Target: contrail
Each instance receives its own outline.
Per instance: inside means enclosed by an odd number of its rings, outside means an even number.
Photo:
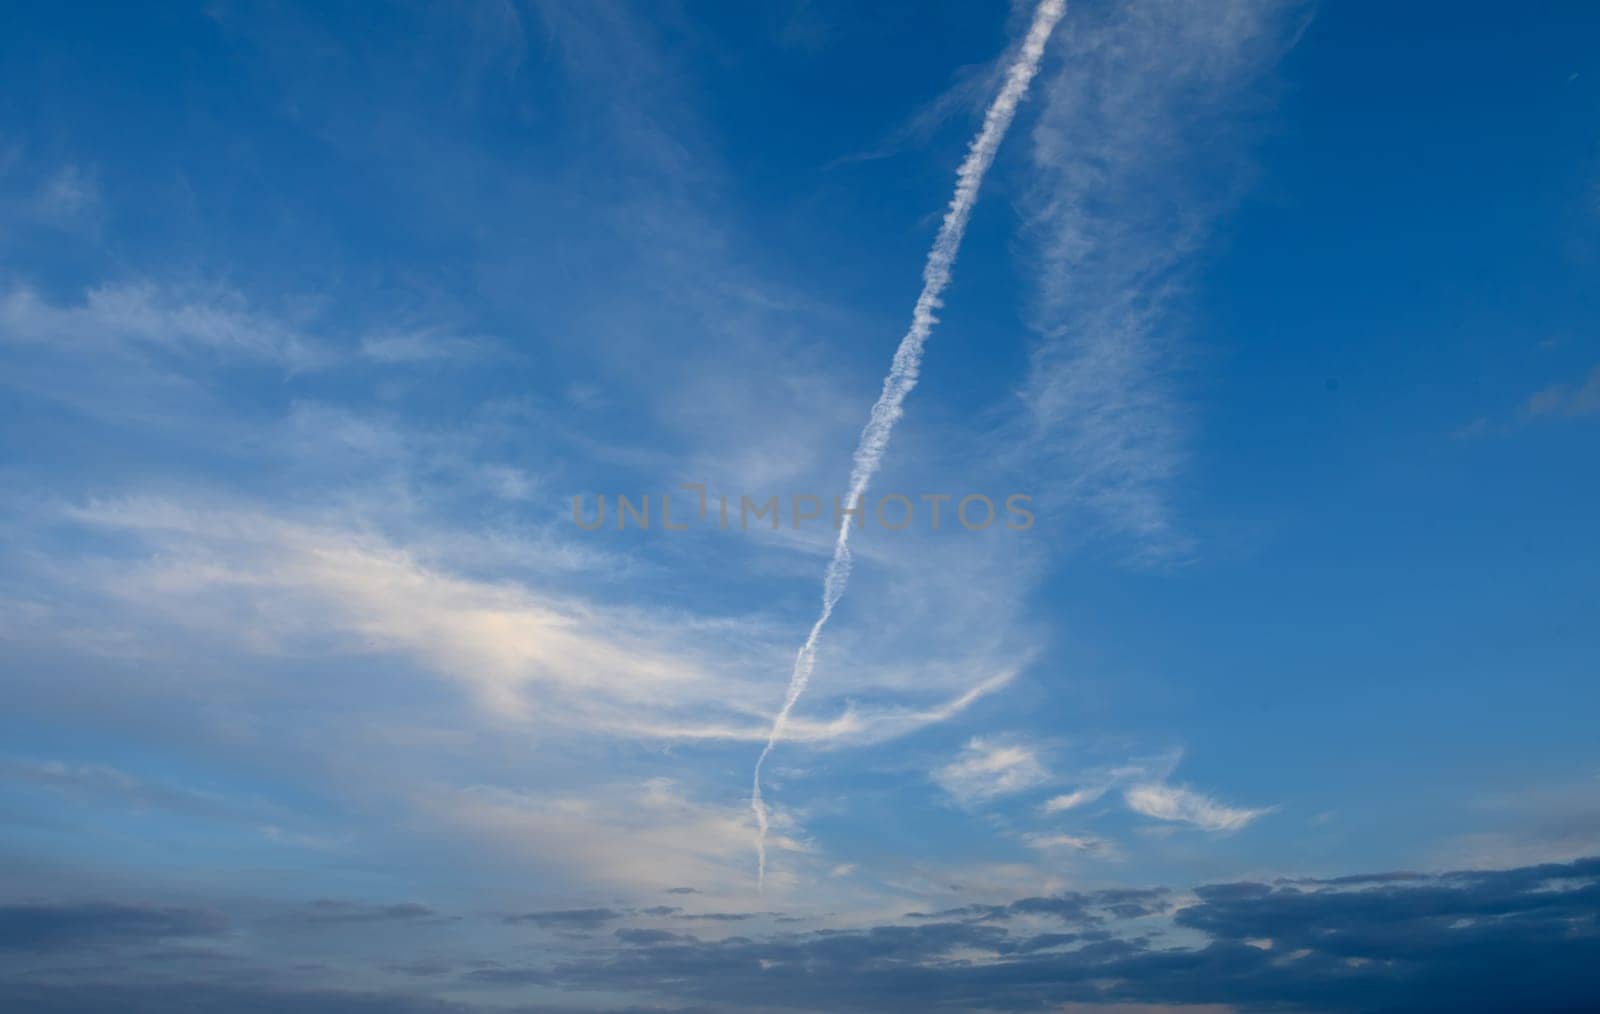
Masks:
[[[880,465],[895,423],[903,413],[903,402],[918,380],[924,344],[933,328],[959,247],[984,177],[1035,74],[1049,36],[1065,11],[1065,0],[1041,0],[1021,49],[1006,72],[1003,87],[990,105],[981,128],[957,172],[957,186],[925,264],[922,289],[914,308],[911,323],[898,347],[855,452],[845,506],[858,505]],[[764,763],[782,736],[792,710],[809,683],[820,636],[847,584],[851,568],[850,523],[840,525],[832,557],[825,573],[820,612],[796,658],[785,698],[754,769],[751,805],[757,822],[758,886],[764,886],[768,814],[761,791],[761,774]]]

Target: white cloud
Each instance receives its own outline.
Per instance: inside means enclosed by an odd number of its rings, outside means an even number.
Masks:
[[[1045,802],[1042,807],[1043,812],[1047,814],[1053,814],[1067,811],[1096,801],[1102,797],[1107,790],[1106,786],[1083,788],[1053,797]]]
[[[1054,852],[1067,851],[1104,859],[1116,858],[1119,854],[1114,843],[1107,839],[1095,835],[1056,833],[1054,834],[1032,834],[1024,837],[1024,842],[1032,849],[1043,852]]]
[[[1159,820],[1189,824],[1209,831],[1231,831],[1241,829],[1267,812],[1269,808],[1251,809],[1228,806],[1200,793],[1184,788],[1156,783],[1147,783],[1129,787],[1124,794],[1126,804],[1136,812]]]
[[[1481,828],[1448,838],[1433,850],[1434,864],[1441,867],[1484,869],[1566,862],[1600,853],[1600,775],[1589,773],[1571,781],[1556,781],[1526,786],[1515,792],[1491,794],[1474,800],[1475,821],[1485,822]]]
[[[785,630],[762,621],[600,605],[565,592],[543,591],[514,579],[477,579],[449,569],[447,558],[471,553],[454,534],[408,547],[371,530],[293,520],[262,512],[217,507],[191,508],[165,500],[108,501],[68,512],[71,521],[128,537],[134,558],[107,565],[89,558],[57,569],[59,578],[97,584],[122,603],[135,627],[155,617],[232,641],[251,652],[269,655],[372,653],[397,656],[465,689],[491,714],[507,722],[539,722],[614,736],[664,740],[764,742],[772,694],[763,674],[782,670]],[[796,717],[788,733],[791,740],[824,744],[874,742],[950,719],[1014,679],[1016,667],[1003,667],[938,701],[883,685],[870,705],[845,704],[833,717]],[[521,546],[536,555],[524,561],[547,574],[569,564],[560,552]]]
[[[328,353],[291,326],[251,309],[238,293],[225,289],[180,292],[146,283],[101,285],[87,290],[81,303],[64,305],[47,302],[29,288],[12,289],[0,302],[0,339],[10,342],[47,343],[88,348],[140,348],[189,353],[213,353],[274,362],[296,370],[325,364]]]
[[[46,180],[40,188],[33,204],[33,212],[44,220],[61,225],[66,225],[93,213],[100,203],[100,192],[94,173],[71,164],[64,166]]]
[[[308,314],[282,316],[255,306],[238,291],[223,285],[173,285],[136,280],[89,286],[75,302],[49,301],[27,286],[14,287],[0,299],[0,341],[37,345],[46,343],[70,349],[95,348],[125,353],[156,352],[194,357],[204,355],[231,361],[269,363],[294,371],[330,368],[347,362],[390,366],[504,360],[509,353],[490,338],[464,335],[441,325],[421,325],[370,333],[343,350],[324,336],[313,337]]]
[[[1063,479],[1059,497],[1086,507],[1104,529],[1134,545],[1134,558],[1152,561],[1184,556],[1188,548],[1170,502],[1169,487],[1186,466],[1188,429],[1175,375],[1184,358],[1175,338],[1175,318],[1189,266],[1210,232],[1210,225],[1249,177],[1231,128],[1241,107],[1260,91],[1248,88],[1284,47],[1288,6],[1278,0],[1229,0],[1203,5],[1137,2],[1073,8],[1061,41],[1060,69],[1040,87],[1043,108],[1032,137],[1036,182],[1024,224],[1037,240],[1037,295],[1032,322],[1040,337],[1023,390],[1023,435]]]
[[[964,804],[978,802],[1023,791],[1035,787],[1048,779],[1048,773],[1031,748],[1015,743],[996,743],[980,738],[973,738],[954,761],[934,772],[933,779],[950,795]]]
[[[1576,417],[1600,412],[1600,366],[1596,366],[1580,384],[1555,384],[1538,391],[1527,400],[1523,411],[1529,416],[1559,416]]]
[[[1069,792],[1056,795],[1045,801],[1039,808],[1042,814],[1051,815],[1067,812],[1097,802],[1116,787],[1133,783],[1163,782],[1176,767],[1181,757],[1181,751],[1172,751],[1164,754],[1133,758],[1115,766],[1105,766],[1079,771],[1074,778],[1079,787]]]
[[[437,327],[422,327],[399,331],[391,331],[365,336],[360,342],[361,354],[372,361],[384,364],[409,364],[459,360],[481,360],[491,357],[504,357],[504,352],[487,339],[463,336]]]
[[[423,812],[515,859],[617,887],[651,890],[693,885],[701,894],[736,893],[749,876],[750,827],[742,799],[721,806],[692,800],[670,779],[651,779],[637,784],[596,787],[581,794],[521,792],[482,785],[421,792],[417,801]],[[780,829],[773,839],[774,848],[803,853],[806,846]],[[775,886],[786,882],[775,876]]]

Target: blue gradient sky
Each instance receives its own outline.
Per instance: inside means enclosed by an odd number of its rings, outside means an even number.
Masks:
[[[1578,1009],[1599,999],[1594,855],[1600,852],[1596,426],[1600,424],[1600,11],[1588,4],[1072,3],[984,187],[916,389],[873,492],[1031,495],[1028,531],[869,527],[794,726],[766,769],[774,826],[767,889],[757,892],[749,774],[816,606],[831,526],[637,532],[574,527],[571,498],[672,493],[675,518],[691,514],[694,482],[719,495],[834,497],[911,305],[957,167],[1032,6],[894,2],[246,4],[6,5],[0,73],[0,998],[37,1010],[277,1009],[338,1010],[1201,1009]]]

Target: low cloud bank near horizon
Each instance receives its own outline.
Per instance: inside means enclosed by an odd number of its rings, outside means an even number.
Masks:
[[[172,1009],[214,1010],[274,1007],[322,1011],[788,1010],[792,1011],[1059,1010],[1064,1003],[1271,1010],[1577,1011],[1600,1004],[1600,861],[1599,856],[1567,863],[1431,874],[1402,872],[1209,884],[1187,890],[1165,887],[1068,891],[903,915],[900,919],[848,928],[787,928],[782,913],[686,913],[679,906],[570,908],[506,914],[436,912],[430,905],[321,900],[271,920],[192,907],[118,902],[0,904],[0,999],[15,1009],[62,1011]],[[309,971],[291,992],[259,943],[275,934],[278,954],[309,933],[367,933],[381,926],[390,952],[364,966],[347,962]],[[448,919],[498,931],[474,948],[440,948],[432,925]],[[68,980],[62,972],[92,954],[99,967]],[[517,951],[532,942],[545,957],[531,963]],[[615,1006],[592,1006],[601,996],[626,998]],[[542,1000],[515,998],[534,986]]]

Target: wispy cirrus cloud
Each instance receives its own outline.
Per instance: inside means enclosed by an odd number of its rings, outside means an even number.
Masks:
[[[93,217],[101,205],[101,195],[98,181],[93,170],[74,164],[65,164],[55,171],[41,184],[31,205],[31,210],[42,219],[51,223],[64,226],[82,223],[86,219]]]
[[[1045,853],[1062,851],[1082,854],[1102,859],[1116,858],[1119,854],[1116,845],[1108,839],[1096,835],[1060,833],[1035,833],[1024,836],[1024,842],[1029,848]]]
[[[1576,417],[1600,413],[1600,366],[1595,366],[1584,379],[1576,383],[1558,383],[1545,387],[1529,397],[1524,406],[1524,414],[1529,417]]]
[[[493,360],[507,354],[491,338],[458,334],[456,330],[436,323],[388,328],[347,341],[331,340],[316,314],[305,308],[287,315],[255,305],[239,290],[223,284],[179,284],[138,278],[89,285],[74,300],[50,300],[28,285],[14,286],[0,298],[0,343],[125,355],[158,353],[189,357],[207,356],[216,362],[269,364],[294,372],[348,365],[404,365],[445,360]]]
[[[1233,831],[1241,829],[1268,812],[1269,808],[1245,808],[1226,805],[1209,796],[1187,788],[1157,783],[1147,783],[1130,787],[1124,793],[1125,803],[1136,813],[1163,821],[1187,824],[1208,831]]]
[[[971,804],[1013,794],[1037,787],[1048,780],[1049,774],[1033,747],[1017,742],[998,741],[976,736],[968,742],[958,757],[933,773],[934,781],[960,803]]]
[[[213,502],[197,504],[158,499],[103,500],[34,520],[36,524],[64,522],[120,541],[127,556],[44,561],[35,579],[56,585],[56,604],[38,616],[31,637],[48,637],[52,628],[71,629],[62,601],[82,600],[86,619],[104,636],[121,629],[117,644],[169,642],[157,629],[182,629],[267,659],[354,653],[401,658],[445,683],[464,689],[493,721],[559,726],[602,736],[685,742],[763,742],[767,737],[762,672],[776,670],[783,655],[781,630],[766,616],[706,615],[596,602],[561,585],[562,572],[604,565],[555,547],[498,542],[476,545],[451,528],[424,529],[405,541],[384,535],[378,522],[361,527]],[[954,674],[951,688],[913,688],[892,665],[853,692],[870,691],[870,700],[835,699],[824,715],[795,718],[790,737],[819,745],[877,742],[951,719],[1016,678],[1017,666],[1001,664],[989,672]],[[474,576],[475,566],[491,558],[500,568],[543,575],[543,584],[514,576]]]
[[[695,884],[697,893],[726,903],[749,897],[741,864],[750,844],[744,807],[735,802],[698,799],[669,778],[652,778],[641,782],[595,787],[583,793],[521,791],[489,786],[440,787],[420,790],[416,800],[421,812],[456,834],[520,866],[621,890],[659,892],[686,883]],[[782,811],[774,813],[773,845],[794,857],[809,851],[797,827]],[[794,884],[792,871],[774,875],[773,888],[786,889]]]
[[[1076,786],[1069,791],[1051,796],[1038,808],[1043,815],[1055,815],[1079,810],[1099,801],[1116,788],[1135,783],[1161,782],[1169,777],[1181,761],[1182,750],[1174,750],[1161,754],[1131,758],[1115,765],[1088,768],[1074,772],[1066,781]]]
[[[1042,805],[1041,810],[1047,814],[1062,813],[1094,802],[1102,798],[1109,786],[1077,789],[1052,797]]]
[[[111,766],[95,764],[69,764],[58,761],[17,758],[0,758],[0,781],[45,789],[85,802],[111,801],[141,808],[156,808],[190,816],[211,817],[234,817],[250,808],[250,803],[216,793],[148,781]]]
[[[1600,364],[1578,380],[1550,383],[1523,399],[1520,409],[1499,419],[1481,415],[1450,433],[1452,438],[1460,440],[1509,435],[1535,423],[1584,418],[1600,412]]]
[[[1175,750],[1169,754],[1133,760],[1114,767],[1080,772],[1073,777],[1077,787],[1046,799],[1037,809],[1040,815],[1049,818],[1068,816],[1079,819],[1087,808],[1116,792],[1127,809],[1138,815],[1212,831],[1231,831],[1241,829],[1273,809],[1230,806],[1192,788],[1175,785],[1170,781],[1181,759],[1181,752]],[[1085,852],[1096,851],[1086,843]]]
[[[205,717],[182,725],[239,732],[273,758],[341,772],[354,800],[584,882],[645,891],[673,882],[727,887],[738,825],[709,773],[719,747],[768,739],[771,679],[788,669],[785,605],[751,612],[745,588],[677,605],[678,590],[807,569],[826,545],[717,547],[703,576],[674,571],[690,547],[568,540],[539,512],[573,476],[541,468],[540,454],[566,459],[593,475],[790,484],[826,479],[860,407],[829,351],[865,329],[787,283],[715,214],[724,203],[713,137],[683,114],[692,80],[626,6],[548,4],[539,14],[614,137],[582,165],[609,172],[621,147],[627,186],[594,185],[604,222],[550,223],[559,244],[569,227],[623,241],[581,251],[614,272],[609,296],[561,313],[560,272],[542,276],[529,249],[474,248],[488,268],[474,281],[527,299],[493,306],[501,321],[536,317],[552,333],[525,336],[532,347],[571,345],[548,391],[533,377],[516,418],[441,380],[439,364],[513,358],[492,342],[494,313],[458,329],[279,290],[256,274],[250,290],[132,276],[14,290],[0,308],[9,352],[52,360],[55,391],[121,427],[139,395],[191,446],[217,449],[229,468],[163,462],[142,473],[129,500],[111,482],[53,493],[72,506],[40,522],[65,537],[27,540],[48,579],[22,591],[29,645],[56,639],[59,658],[94,655],[74,693]],[[862,538],[857,606],[837,619],[828,666],[783,737],[820,746],[874,743],[962,715],[1024,671],[1034,641],[1018,620],[1031,550],[912,537],[896,545]],[[1050,775],[1034,746],[984,736],[942,773],[950,794],[978,803],[1045,787]],[[800,778],[780,772],[799,802],[773,813],[778,887],[854,866],[812,853]],[[482,178],[499,219],[536,209],[547,193],[524,190],[526,168],[452,148],[444,162]],[[364,120],[367,103],[313,103],[315,87],[288,89],[324,138]],[[1031,840],[1043,852],[1099,852],[1098,839],[1073,829]],[[944,260],[934,261],[916,326],[931,327]],[[581,743],[597,772],[557,772],[563,750]],[[969,158],[957,195],[969,205],[987,147]],[[483,528],[478,510],[488,490],[504,527]],[[426,399],[393,378],[429,372]],[[676,785],[650,781],[666,764],[683,765]],[[454,195],[449,213],[488,218]],[[516,14],[498,30],[522,38]],[[319,46],[335,64],[351,54]],[[559,391],[599,392],[562,402]]]
[[[188,353],[207,353],[275,363],[290,368],[308,368],[327,362],[327,352],[298,329],[273,316],[255,312],[237,292],[227,289],[186,292],[142,282],[102,284],[86,290],[80,303],[50,302],[30,288],[14,288],[0,299],[0,338],[11,343],[48,344],[106,351],[133,348]]]
[[[1041,85],[1042,111],[1032,133],[1035,182],[1025,205],[1025,226],[1034,243],[1036,297],[1031,317],[1039,338],[1024,385],[1022,432],[1057,477],[1057,491],[1130,549],[1129,557],[1147,563],[1182,559],[1191,548],[1172,501],[1172,488],[1186,466],[1189,428],[1180,379],[1187,358],[1177,337],[1187,281],[1218,214],[1236,197],[1248,175],[1238,128],[1258,82],[1294,33],[1298,4],[1272,0],[1231,0],[1206,7],[1137,0],[1132,3],[1074,8],[1061,38],[1059,68]]]

